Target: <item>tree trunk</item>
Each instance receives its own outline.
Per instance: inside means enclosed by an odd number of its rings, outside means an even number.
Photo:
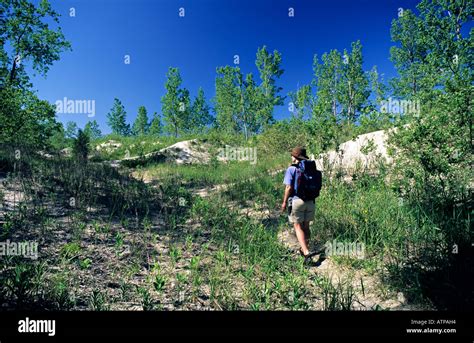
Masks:
[[[13,60],[12,67],[10,71],[10,73],[9,80],[11,84],[14,80],[16,71],[16,56]]]

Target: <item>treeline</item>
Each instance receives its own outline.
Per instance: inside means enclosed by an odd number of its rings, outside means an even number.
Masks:
[[[107,123],[113,133],[124,136],[137,135],[158,135],[165,134],[177,137],[184,134],[197,134],[205,132],[211,128],[227,134],[242,134],[247,141],[252,135],[260,133],[275,123],[273,114],[275,106],[283,106],[285,98],[290,97],[288,111],[299,120],[311,120],[315,126],[351,124],[355,125],[361,116],[377,111],[377,103],[383,99],[386,89],[375,67],[369,71],[363,71],[362,44],[358,41],[353,43],[351,51],[340,52],[336,50],[323,54],[321,60],[315,54],[313,65],[313,79],[310,85],[303,85],[286,96],[282,95],[282,87],[277,86],[277,81],[284,72],[282,68],[282,55],[276,50],[269,52],[266,46],[258,48],[255,63],[259,73],[259,81],[255,79],[252,73],[244,74],[239,66],[225,66],[216,68],[215,95],[209,105],[201,87],[196,97],[191,100],[189,90],[182,85],[183,81],[178,68],[170,67],[168,71],[165,86],[166,93],[161,100],[161,115],[156,112],[149,119],[147,109],[141,105],[132,126],[127,121],[127,112],[121,101],[115,97],[113,105],[107,116]],[[84,131],[92,138],[96,138],[100,133],[96,120],[86,124]],[[74,122],[69,122],[65,131],[66,138],[73,136],[70,132],[78,132]],[[375,94],[375,100],[369,100],[371,94]],[[318,90],[313,94],[314,89]]]
[[[107,123],[113,133],[124,136],[149,134],[154,135],[166,134],[176,137],[185,134],[197,134],[205,132],[211,128],[230,134],[243,134],[247,138],[252,134],[259,133],[267,126],[274,122],[273,115],[274,106],[283,104],[284,97],[280,96],[281,87],[276,87],[276,80],[284,72],[281,68],[281,54],[277,51],[270,53],[265,46],[257,50],[256,64],[260,74],[260,85],[255,81],[252,73],[243,75],[239,67],[233,66],[218,67],[215,83],[215,96],[211,101],[214,106],[209,105],[202,88],[199,88],[196,98],[191,99],[189,90],[182,85],[182,78],[178,68],[170,67],[167,73],[167,79],[165,85],[165,93],[161,100],[161,115],[155,112],[150,121],[145,106],[140,106],[134,124],[130,125],[127,121],[127,112],[119,99],[115,98],[113,106],[107,116]],[[89,125],[96,126],[92,121]]]

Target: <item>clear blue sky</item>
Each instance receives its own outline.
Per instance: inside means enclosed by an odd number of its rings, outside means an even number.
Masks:
[[[309,83],[312,78],[312,62],[315,52],[320,56],[331,49],[350,49],[350,43],[359,39],[363,46],[364,66],[367,71],[375,64],[387,80],[396,74],[389,57],[391,20],[397,17],[398,8],[414,8],[419,1],[393,0],[218,0],[51,0],[53,7],[62,15],[60,23],[66,37],[72,44],[73,51],[63,53],[61,59],[52,66],[46,78],[36,77],[32,80],[39,96],[53,103],[65,97],[75,100],[95,100],[97,120],[103,133],[110,133],[106,123],[106,115],[112,106],[114,97],[118,97],[125,105],[129,122],[133,122],[140,104],[146,106],[150,117],[154,111],[161,113],[161,100],[168,66],[180,68],[184,86],[195,96],[201,85],[209,102],[214,95],[215,70],[217,66],[233,65],[233,55],[240,55],[240,67],[244,73],[252,72],[258,77],[255,61],[257,47],[265,45],[272,51],[276,49],[282,53],[284,74],[278,82],[285,94],[300,85]],[[63,122],[74,121],[81,127],[90,119],[84,114],[59,114],[58,119]],[[288,105],[275,108],[275,118],[281,119],[289,116]],[[293,7],[296,15],[292,18],[288,16],[288,7]],[[185,8],[185,18],[178,17],[178,9]],[[131,55],[130,65],[124,63],[124,55]],[[76,17],[69,17],[70,8],[75,8]]]

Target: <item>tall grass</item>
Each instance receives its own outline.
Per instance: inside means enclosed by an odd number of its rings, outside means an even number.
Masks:
[[[149,178],[165,182],[178,179],[185,182],[188,187],[197,186],[205,186],[234,183],[240,181],[246,181],[250,179],[257,178],[272,172],[277,169],[284,168],[287,164],[288,157],[284,155],[270,157],[266,156],[258,159],[256,165],[252,164],[247,161],[239,162],[235,161],[219,162],[215,159],[211,159],[210,163],[206,164],[185,165],[181,165],[162,163],[142,168],[138,170],[138,177],[145,175]]]

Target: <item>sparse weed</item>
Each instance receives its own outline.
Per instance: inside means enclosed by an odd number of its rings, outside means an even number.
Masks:
[[[95,289],[96,290],[93,290],[91,297],[90,295],[89,304],[90,308],[95,311],[106,311],[110,310],[110,305],[106,302],[108,302],[108,298],[106,293],[100,291]]]
[[[60,251],[60,255],[64,263],[65,262],[69,262],[76,258],[80,255],[81,251],[81,247],[79,243],[73,242],[65,244]]]
[[[164,290],[167,280],[167,279],[164,275],[160,274],[156,274],[153,280],[153,284],[154,288],[157,292],[161,292]]]
[[[154,306],[152,298],[148,289],[149,288],[143,287],[137,287],[137,291],[141,298],[141,303],[144,311],[150,311],[154,310]]]
[[[88,258],[84,258],[86,259],[82,259],[79,261],[79,265],[81,269],[86,270],[84,269],[88,269],[90,268],[92,264],[92,260]]]

